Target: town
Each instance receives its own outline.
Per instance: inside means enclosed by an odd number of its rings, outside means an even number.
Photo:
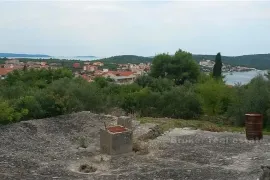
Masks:
[[[242,66],[233,66],[229,64],[222,63],[222,72],[242,72],[256,70],[255,68],[251,68]],[[215,61],[207,60],[203,60],[199,62],[199,63],[201,70],[201,71],[206,72],[212,72],[213,66],[214,68]]]
[[[115,71],[108,68],[104,67],[104,63],[95,61],[94,62],[86,61],[82,64],[78,62],[73,64],[72,67],[73,74],[74,72],[75,77],[81,77],[89,82],[93,82],[96,77],[100,77],[109,78],[117,84],[128,84],[133,83],[136,78],[149,72],[150,70],[151,63],[144,63],[134,64],[130,63],[124,64],[114,64],[118,67]],[[5,61],[5,63],[0,65],[0,79],[4,79],[9,73],[15,70],[32,69],[57,69],[63,66],[59,63],[48,63],[44,61],[42,62],[29,61],[25,62],[21,62],[17,59],[9,59]]]
[[[147,74],[150,71],[151,63],[141,63],[137,64],[133,63],[120,64],[112,63],[116,68],[113,70],[104,64],[104,62],[92,61],[86,61],[82,62],[77,62],[73,63],[71,68],[76,78],[77,77],[81,77],[89,82],[93,82],[96,77],[102,77],[109,78],[117,84],[128,84],[133,83],[135,79],[139,76]],[[4,79],[7,75],[9,73],[15,70],[32,69],[57,69],[63,67],[60,63],[54,63],[56,62],[48,63],[45,61],[32,61],[22,62],[18,59],[7,59],[4,64],[0,64],[0,79]],[[256,70],[255,68],[246,67],[242,66],[235,66],[228,64],[223,63],[222,72],[240,72]],[[199,63],[202,72],[211,72],[215,63],[214,61],[210,60],[201,60]]]

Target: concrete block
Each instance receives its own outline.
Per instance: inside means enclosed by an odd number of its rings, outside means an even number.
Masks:
[[[126,128],[122,126],[111,126],[113,127],[108,127],[105,129],[100,129],[100,145],[101,153],[109,154],[110,155],[114,155],[132,152],[133,142],[133,132],[129,129]]]
[[[132,129],[133,128],[132,123],[132,118],[130,117],[124,116],[122,116],[118,118],[117,121],[117,125],[120,125],[125,127],[129,129]]]

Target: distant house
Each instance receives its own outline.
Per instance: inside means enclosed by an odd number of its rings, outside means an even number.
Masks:
[[[200,66],[212,68],[214,66],[215,62],[210,60],[203,60],[199,62],[199,64]]]
[[[60,63],[50,63],[49,66],[51,69],[57,69],[62,67]]]
[[[14,64],[4,64],[3,67],[9,69],[13,69],[14,68]]]
[[[85,74],[81,75],[82,78],[89,82],[92,82],[93,80],[91,77]]]
[[[74,63],[73,66],[73,68],[80,68],[80,63]]]
[[[94,62],[93,65],[96,66],[104,66],[104,63],[100,62]]]
[[[8,59],[10,60],[6,60],[5,62],[6,63],[1,66],[7,69],[22,69],[24,65],[24,63],[19,61],[20,60],[12,59]]]
[[[97,66],[89,65],[85,65],[84,67],[83,65],[83,70],[86,71],[93,72],[99,69],[98,68]]]
[[[40,62],[41,67],[42,66],[46,66],[48,64],[45,62]]]
[[[109,69],[103,69],[102,71],[106,73],[109,72]]]
[[[92,64],[88,61],[84,62],[84,65],[87,65]]]
[[[96,70],[94,73],[94,75],[95,77],[104,76],[105,73],[104,72],[100,70]]]
[[[4,68],[0,68],[0,79],[5,79],[8,74],[9,73],[13,71],[13,69]]]
[[[10,60],[6,60],[5,63],[6,64],[20,64],[20,61],[16,59],[8,59]]]
[[[107,73],[102,76],[107,77],[108,77],[114,80],[115,83],[120,84],[128,84],[133,83],[136,77],[136,76],[133,72],[129,71],[108,71]]]

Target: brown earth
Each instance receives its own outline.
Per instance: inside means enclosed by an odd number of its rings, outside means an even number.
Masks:
[[[107,125],[115,123],[117,117],[111,116],[99,115],[88,112],[77,113],[51,118],[27,121],[9,125],[0,126],[0,180],[46,180],[50,179],[69,180],[135,180],[140,179],[151,180],[155,179],[166,180],[182,180],[186,179],[195,180],[253,180],[259,178],[261,171],[261,165],[270,165],[270,137],[265,135],[263,140],[259,142],[249,141],[245,141],[245,135],[237,133],[217,133],[199,130],[181,129],[175,129],[160,136],[143,142],[148,146],[148,153],[139,154],[133,152],[125,155],[109,156],[100,154],[99,147],[99,129],[104,126],[105,121]],[[136,137],[149,133],[154,125],[145,124],[147,125],[137,125],[134,132]]]

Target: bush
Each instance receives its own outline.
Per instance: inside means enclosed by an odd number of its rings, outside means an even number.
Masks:
[[[22,116],[26,115],[28,112],[28,111],[24,109],[19,112],[16,112],[14,108],[9,105],[7,101],[5,101],[1,100],[0,103],[0,124],[5,124],[13,122],[20,120]]]
[[[89,83],[81,78],[73,78],[69,71],[64,69],[54,70],[37,70],[15,71],[5,80],[0,80],[0,123],[8,123],[23,120],[34,119],[48,117],[86,110],[99,113],[106,112],[116,109],[122,114],[120,107],[127,113],[137,114],[141,116],[156,117],[182,118],[187,119],[197,118],[204,113],[206,119],[213,119],[212,121],[227,125],[233,121],[234,125],[240,126],[244,126],[244,115],[247,113],[260,113],[264,115],[264,127],[270,128],[270,86],[269,79],[259,76],[253,79],[249,84],[242,86],[229,87],[221,80],[215,80],[208,75],[202,74],[198,77],[196,71],[193,75],[189,73],[186,75],[184,70],[179,73],[173,70],[180,69],[179,63],[174,68],[174,62],[186,64],[188,68],[193,68],[189,55],[181,51],[173,57],[166,55],[160,55],[156,57],[157,64],[152,73],[163,72],[164,78],[147,76],[142,76],[137,79],[135,83],[126,85],[117,85],[104,78],[96,78],[94,83]],[[167,58],[170,63],[166,62],[171,72],[165,76],[166,72],[166,67],[161,59]],[[182,57],[186,54],[188,57]]]
[[[265,128],[269,124],[269,120],[270,116],[269,116],[268,112],[270,108],[270,86],[269,81],[268,81],[262,76],[257,76],[246,86],[238,87],[236,88],[237,96],[236,95],[229,109],[228,114],[231,116],[235,117],[235,125],[241,126],[244,125],[245,117],[244,115],[247,113],[259,113],[264,115],[264,126]]]
[[[148,87],[152,90],[151,91],[157,92],[161,92],[173,89],[174,83],[172,80],[164,78],[154,78],[150,76],[144,75],[145,76],[138,77],[135,82],[136,83],[143,88]]]
[[[194,91],[193,88],[189,88],[189,89],[183,86],[182,87],[178,87],[173,89],[170,91],[166,92],[162,95],[161,100],[159,104],[159,112],[160,110],[162,116],[164,117],[179,118],[189,119],[194,118],[198,118],[202,113],[202,107],[199,98]]]
[[[197,84],[196,89],[197,92],[202,100],[204,112],[209,115],[216,115],[223,114],[228,111],[227,110],[234,97],[234,93],[233,89],[224,84],[224,82],[210,78],[210,79],[201,84]]]
[[[30,119],[43,118],[45,114],[45,112],[42,108],[40,104],[36,99],[34,96],[22,96],[24,97],[20,97],[15,104],[15,110],[18,111],[27,110],[28,113],[24,116],[21,118],[25,120]]]

